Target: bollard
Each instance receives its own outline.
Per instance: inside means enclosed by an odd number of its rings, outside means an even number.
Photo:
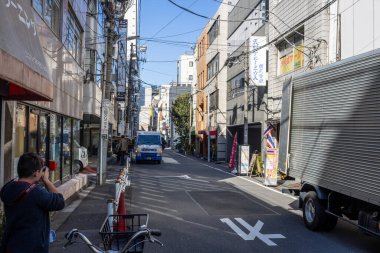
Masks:
[[[112,199],[108,199],[107,202],[107,212],[108,222],[111,232],[113,232],[113,219],[112,215],[114,215],[114,209],[113,204],[114,206],[114,200]]]

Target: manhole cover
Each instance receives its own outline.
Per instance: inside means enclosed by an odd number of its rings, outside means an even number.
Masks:
[[[237,192],[223,191],[190,191],[189,193],[193,200],[197,202],[209,215],[241,215],[264,214],[277,214],[270,209],[259,202],[242,194]]]

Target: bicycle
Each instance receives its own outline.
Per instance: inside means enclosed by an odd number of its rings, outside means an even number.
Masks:
[[[97,246],[93,245],[89,239],[77,229],[73,229],[64,236],[69,241],[64,245],[64,249],[75,243],[79,243],[77,240],[78,238],[90,248],[92,252],[99,253],[115,253],[138,252],[143,252],[144,246],[144,242],[156,243],[163,247],[162,241],[161,242],[153,236],[160,236],[161,234],[160,230],[147,228],[148,214],[131,214],[129,215],[111,215],[105,219],[100,231],[103,242],[104,250]],[[144,217],[146,220],[145,224],[141,224]],[[121,244],[125,245],[121,248]]]

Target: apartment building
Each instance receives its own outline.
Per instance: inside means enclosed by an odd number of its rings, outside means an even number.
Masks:
[[[207,142],[208,144],[207,135],[207,128],[206,130],[207,122],[207,96],[205,90],[206,85],[207,69],[206,53],[208,41],[208,37],[207,35],[208,29],[207,25],[203,30],[199,37],[197,41],[196,50],[197,54],[196,63],[196,74],[197,72],[196,90],[192,93],[194,93],[196,104],[195,119],[196,117],[195,135],[196,133],[195,144],[195,153],[200,156],[207,158],[208,153],[207,148]]]
[[[226,21],[228,18],[228,5],[222,3],[211,20],[209,22],[209,28],[207,34],[208,40],[206,54],[207,73],[206,80],[206,85],[204,89],[207,95],[208,99],[207,121],[208,147],[209,152],[208,156],[208,160],[226,160],[226,134],[227,86],[227,69],[225,63],[227,59],[227,54],[226,47],[227,43],[228,25]]]
[[[267,84],[267,48],[263,48],[257,51],[256,48],[263,46],[267,43],[267,31],[268,27],[267,22],[268,0],[262,0],[252,1],[248,0],[236,0],[231,2],[228,18],[229,22],[228,31],[228,53],[229,57],[227,61],[227,150],[228,158],[231,153],[234,136],[237,133],[237,144],[244,144],[244,114],[246,109],[247,113],[248,131],[248,143],[251,154],[256,150],[260,151],[264,146],[261,141],[263,132],[266,126],[266,108],[265,104]],[[247,85],[247,101],[248,107],[244,109],[244,86]],[[248,74],[248,80],[245,79]]]

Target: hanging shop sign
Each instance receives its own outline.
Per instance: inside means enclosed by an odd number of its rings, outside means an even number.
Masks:
[[[249,72],[250,78],[255,86],[266,86],[267,74],[266,64],[267,58],[267,47],[261,48],[262,46],[266,44],[266,37],[264,36],[251,36],[250,39],[250,48],[253,52],[249,55]],[[252,85],[251,82],[250,85]]]
[[[101,135],[105,135],[108,136],[108,130],[109,114],[109,110],[110,100],[106,99],[105,98],[102,102],[102,111],[101,116],[102,114],[101,125]]]

